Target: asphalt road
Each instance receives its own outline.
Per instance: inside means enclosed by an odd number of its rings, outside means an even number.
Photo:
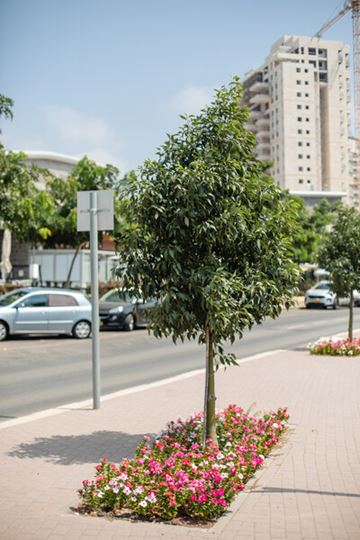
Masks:
[[[77,340],[65,337],[33,337],[26,336],[13,338],[0,344],[0,422],[61,405],[92,398],[91,376],[91,340]],[[204,348],[193,342],[175,345],[169,340],[155,340],[145,329],[132,332],[114,331],[101,333],[101,385],[102,395],[122,389],[159,380],[199,368],[204,367]],[[348,308],[341,308],[337,310],[315,310],[295,309],[283,314],[276,320],[268,320],[248,332],[228,350],[233,352],[240,358],[269,350],[282,349],[303,349],[310,342],[321,336],[327,336],[347,331]],[[360,327],[360,309],[355,309],[354,328]]]

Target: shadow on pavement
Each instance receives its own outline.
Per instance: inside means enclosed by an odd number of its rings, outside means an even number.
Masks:
[[[330,491],[311,490],[292,488],[267,487],[266,487],[255,489],[250,492],[260,493],[299,493],[314,494],[334,496],[353,497],[360,497],[360,493],[350,493]]]
[[[138,444],[143,438],[145,434],[130,434],[114,431],[98,431],[90,434],[87,434],[70,436],[58,435],[47,438],[43,437],[34,439],[32,442],[19,444],[16,448],[7,453],[11,457],[25,459],[44,458],[46,461],[62,465],[66,465],[88,463],[97,463],[102,458],[106,458],[111,462],[118,462],[126,457],[131,458],[134,454]]]

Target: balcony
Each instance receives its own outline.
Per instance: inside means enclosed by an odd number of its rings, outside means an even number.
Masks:
[[[270,98],[269,95],[265,94],[256,94],[250,98],[249,103],[254,105],[265,104],[270,102]]]
[[[262,130],[256,132],[257,141],[260,143],[261,142],[268,142],[270,139],[270,131]]]
[[[261,81],[256,81],[255,83],[250,86],[249,90],[250,92],[259,93],[264,93],[268,92],[269,87],[269,83]]]
[[[256,123],[256,126],[258,130],[262,130],[266,129],[269,130],[270,128],[270,119],[262,117],[263,118],[259,118]]]

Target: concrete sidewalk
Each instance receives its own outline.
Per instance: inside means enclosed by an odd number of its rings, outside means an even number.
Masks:
[[[204,374],[198,372],[185,378],[132,392],[124,392],[103,402],[100,411],[93,411],[81,406],[71,409],[62,409],[42,418],[12,421],[0,425],[1,473],[0,540],[85,539],[131,538],[138,539],[219,539],[226,540],[325,539],[360,539],[360,358],[313,357],[305,351],[280,351],[253,358],[237,367],[217,374],[218,409],[232,402],[248,409],[254,402],[253,412],[263,412],[279,406],[287,406],[290,414],[290,429],[282,445],[274,450],[245,492],[240,493],[230,512],[209,529],[189,528],[172,525],[109,520],[102,518],[76,515],[70,508],[77,505],[77,491],[84,479],[93,479],[95,464],[104,456],[115,462],[126,456],[132,456],[138,442],[146,434],[159,432],[168,420],[187,416],[202,408]]]

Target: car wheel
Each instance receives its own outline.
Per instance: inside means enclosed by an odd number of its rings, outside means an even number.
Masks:
[[[128,314],[130,315],[127,315],[124,321],[123,328],[127,331],[133,331],[135,327],[135,320],[133,315],[132,314]]]
[[[87,321],[79,321],[74,327],[72,333],[73,336],[78,339],[85,339],[89,337],[91,333],[91,326],[89,322]]]
[[[0,341],[3,341],[8,337],[9,331],[7,326],[5,322],[0,321]]]

